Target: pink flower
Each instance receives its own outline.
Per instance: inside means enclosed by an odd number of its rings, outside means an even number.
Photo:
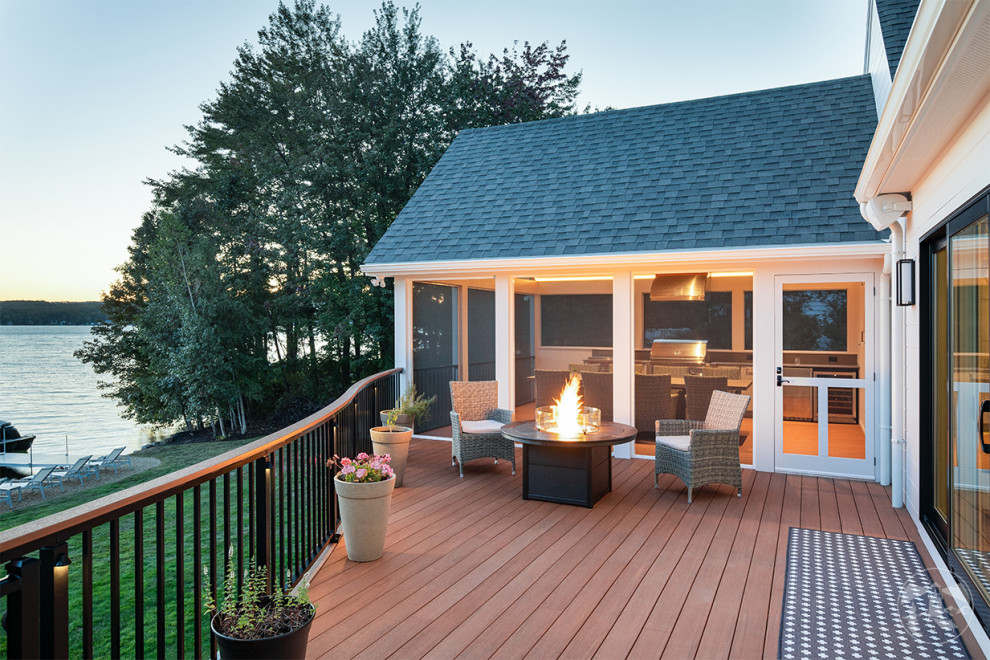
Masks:
[[[369,459],[369,455],[364,452],[362,452],[357,455],[356,459],[359,460],[365,460]]]
[[[351,474],[355,472],[355,468],[353,465],[347,464],[342,467],[341,472],[341,473],[346,475]]]
[[[345,457],[340,460],[341,465],[343,466],[347,466],[351,464],[351,459]]]
[[[363,479],[367,474],[367,470],[363,468],[361,468],[356,470],[356,475],[358,479]]]

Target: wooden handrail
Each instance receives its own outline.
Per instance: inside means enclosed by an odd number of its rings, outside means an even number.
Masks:
[[[375,374],[355,383],[331,404],[298,422],[247,445],[150,481],[58,513],[0,532],[0,562],[5,562],[44,546],[62,542],[82,532],[162,500],[264,457],[296,440],[349,405],[358,393],[375,381],[402,372],[402,367]]]

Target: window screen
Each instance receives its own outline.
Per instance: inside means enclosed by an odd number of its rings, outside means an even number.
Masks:
[[[540,299],[542,344],[547,346],[612,347],[612,296],[608,294],[580,294],[578,295],[542,295]]]

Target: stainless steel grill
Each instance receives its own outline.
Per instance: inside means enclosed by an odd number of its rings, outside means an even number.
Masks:
[[[707,348],[707,340],[681,340],[660,339],[652,341],[650,361],[655,364],[670,365],[699,366],[704,365]]]

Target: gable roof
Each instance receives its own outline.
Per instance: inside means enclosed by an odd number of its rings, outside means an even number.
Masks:
[[[891,76],[893,78],[897,68],[921,0],[876,0],[876,8]]]
[[[457,137],[366,259],[368,264],[670,251],[778,245],[879,241],[881,237],[861,217],[852,193],[877,122],[870,76],[865,76],[685,102],[464,131]]]

